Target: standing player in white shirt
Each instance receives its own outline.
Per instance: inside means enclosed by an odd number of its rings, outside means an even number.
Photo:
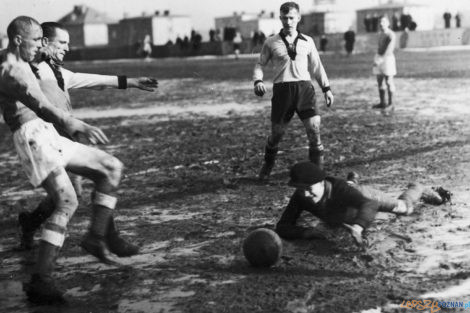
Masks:
[[[254,91],[257,96],[262,96],[267,92],[263,79],[263,68],[271,61],[274,68],[273,91],[271,118],[272,127],[271,134],[268,138],[265,149],[264,163],[258,177],[263,180],[268,178],[272,170],[278,150],[278,145],[284,135],[286,128],[294,113],[298,115],[305,127],[309,142],[309,160],[322,168],[324,161],[324,149],[320,137],[320,128],[321,120],[315,97],[315,91],[311,81],[312,75],[322,88],[327,106],[331,105],[334,99],[327,76],[312,38],[297,31],[297,26],[301,19],[299,5],[294,2],[286,2],[280,6],[280,17],[283,27],[279,34],[269,37],[264,44],[260,54],[260,58],[254,69]]]

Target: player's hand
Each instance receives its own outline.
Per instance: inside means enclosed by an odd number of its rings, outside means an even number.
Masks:
[[[151,92],[158,88],[158,82],[155,78],[149,77],[138,77],[136,78],[129,78],[127,79],[127,83],[128,87],[137,88],[145,91],[149,91]]]
[[[344,223],[343,222],[343,226],[349,230],[351,235],[354,240],[356,244],[356,245],[363,248],[367,246],[367,239],[366,241],[363,237],[363,228],[357,224],[351,225]]]
[[[263,82],[258,82],[254,87],[254,92],[256,96],[262,97],[266,92],[266,88]]]
[[[92,126],[84,122],[77,119],[73,119],[69,132],[72,136],[76,136],[77,134],[82,135],[92,144],[105,144],[109,142],[108,138],[100,128]]]
[[[332,90],[328,90],[325,94],[324,92],[325,102],[327,107],[329,107],[333,104],[334,100],[334,97],[331,91]]]
[[[377,54],[374,57],[373,65],[376,67],[380,66],[384,61],[384,58],[381,56]]]

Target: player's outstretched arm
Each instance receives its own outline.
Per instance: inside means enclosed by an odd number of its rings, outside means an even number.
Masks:
[[[127,78],[127,87],[130,88],[137,88],[146,91],[153,92],[157,87],[158,89],[158,83],[157,79],[150,77],[139,77],[135,78]]]
[[[119,89],[136,88],[147,91],[154,91],[158,86],[158,80],[152,77],[143,77],[129,78],[123,75],[116,76],[114,75],[106,75],[82,73],[72,72],[63,68],[61,69],[67,89],[92,89],[101,90],[107,88],[115,88]]]

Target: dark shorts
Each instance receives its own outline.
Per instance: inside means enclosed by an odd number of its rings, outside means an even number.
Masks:
[[[318,106],[317,106],[314,87],[310,81],[298,81],[296,82],[275,83],[273,87],[273,92],[271,112],[271,122],[276,124],[287,123],[291,120],[295,111],[301,120],[307,119],[319,114]]]

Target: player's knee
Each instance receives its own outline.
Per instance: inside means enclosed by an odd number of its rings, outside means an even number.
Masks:
[[[321,118],[320,115],[316,115],[311,118],[312,123],[311,124],[313,128],[313,129],[318,130],[320,129],[321,122]]]
[[[112,156],[110,156],[104,161],[107,172],[107,180],[111,186],[116,187],[118,186],[121,178],[122,173],[124,166],[122,162],[116,158]]]
[[[321,119],[319,115],[315,115],[317,116],[312,117],[309,122],[305,124],[308,137],[311,138],[313,137],[311,136],[317,137],[320,135],[320,131]]]
[[[269,138],[270,143],[275,146],[279,143],[283,136],[285,132],[285,126],[283,125],[274,125],[272,129],[272,133],[270,137]]]
[[[321,122],[321,116],[317,114],[318,115],[314,115],[312,118],[313,123],[317,123],[320,124]]]

